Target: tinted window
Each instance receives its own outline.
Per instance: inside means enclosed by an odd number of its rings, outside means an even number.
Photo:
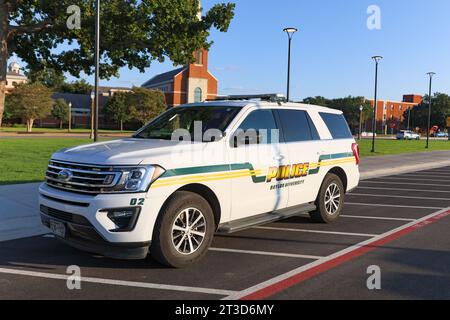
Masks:
[[[274,118],[272,110],[258,110],[249,114],[240,126],[235,136],[241,136],[241,140],[244,135],[248,137],[256,134],[260,137],[257,139],[251,136],[249,141],[247,138],[247,144],[266,143],[272,143],[272,131],[277,129],[276,123]]]
[[[343,115],[326,113],[320,113],[320,115],[326,124],[334,140],[335,139],[349,139],[353,137],[350,130],[348,125]]]
[[[278,112],[283,130],[285,142],[295,142],[304,141],[319,140],[320,138],[315,127],[313,127],[313,131],[310,126],[310,121],[312,125],[312,123],[306,111],[296,110],[278,110]]]

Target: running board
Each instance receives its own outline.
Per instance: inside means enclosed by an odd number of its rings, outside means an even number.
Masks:
[[[262,225],[300,215],[311,212],[316,210],[318,208],[313,204],[306,204],[272,212],[260,215],[254,217],[246,218],[219,225],[217,233],[222,234],[229,234],[241,231],[247,229],[251,227]]]

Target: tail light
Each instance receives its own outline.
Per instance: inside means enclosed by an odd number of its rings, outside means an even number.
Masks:
[[[360,149],[358,144],[357,143],[353,143],[352,146],[352,151],[354,156],[356,160],[356,165],[359,165],[360,163]]]

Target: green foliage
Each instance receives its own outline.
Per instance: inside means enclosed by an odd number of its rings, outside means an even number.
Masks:
[[[93,89],[93,86],[89,84],[86,80],[83,79],[69,83],[64,82],[60,87],[58,91],[62,93],[83,94],[90,95]]]
[[[432,98],[431,121],[431,127],[435,126],[439,126],[441,128],[446,128],[446,119],[450,114],[450,98],[447,94],[439,93],[435,93]],[[423,98],[422,103],[415,107],[411,111],[411,123],[414,127],[418,127],[425,131],[428,125],[429,107],[429,97],[428,95]],[[405,122],[407,122],[408,116],[408,111],[406,111],[404,115],[405,119]]]
[[[69,119],[69,107],[65,100],[63,99],[57,99],[54,103],[51,113],[52,117],[60,121],[60,128],[61,128],[64,121],[68,121]]]
[[[65,77],[63,73],[59,70],[53,69],[55,68],[48,67],[46,63],[44,63],[38,68],[34,69],[30,69],[26,74],[30,82],[34,83],[35,82],[39,82],[46,86],[46,87],[51,88],[58,92],[65,82]]]
[[[142,124],[145,124],[161,114],[167,109],[167,107],[164,94],[161,91],[135,87],[132,91],[133,92],[128,94],[128,104],[130,113],[135,120]]]
[[[53,94],[52,90],[39,83],[32,83],[30,84],[22,84],[18,86],[8,98],[8,103],[14,106],[14,113],[27,121],[27,127],[29,133],[32,129],[34,120],[44,118],[50,114],[53,106],[52,94]]]
[[[123,130],[123,123],[130,121],[132,119],[132,115],[131,115],[128,101],[131,93],[119,92],[112,96],[108,101],[105,106],[104,113],[105,111],[105,117],[112,120],[120,125],[120,130]]]

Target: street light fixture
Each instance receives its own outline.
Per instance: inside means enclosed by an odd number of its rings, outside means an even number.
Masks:
[[[290,99],[290,81],[291,61],[291,45],[293,36],[298,30],[299,29],[295,28],[289,27],[291,28],[286,28],[283,30],[288,36],[288,63],[287,82],[287,100],[289,103]]]
[[[71,131],[72,125],[72,102],[69,102],[68,106],[69,108],[69,112],[68,127],[68,133],[72,132]]]
[[[362,136],[362,124],[363,112],[364,108],[361,104],[360,108],[359,106],[360,114],[359,128],[358,135],[358,140],[361,140]]]
[[[378,81],[378,66],[379,62],[384,58],[381,56],[373,56],[372,58],[375,62],[375,91],[374,104],[373,123],[373,131],[372,144],[372,148],[371,152],[375,154],[375,150],[376,130],[376,126],[377,118],[376,120],[377,108],[377,101]]]
[[[427,132],[427,136],[426,149],[429,149],[430,129],[431,129],[431,116],[432,98],[432,82],[433,76],[437,73],[433,72],[428,72],[427,74],[429,77],[429,106],[428,119]]]

